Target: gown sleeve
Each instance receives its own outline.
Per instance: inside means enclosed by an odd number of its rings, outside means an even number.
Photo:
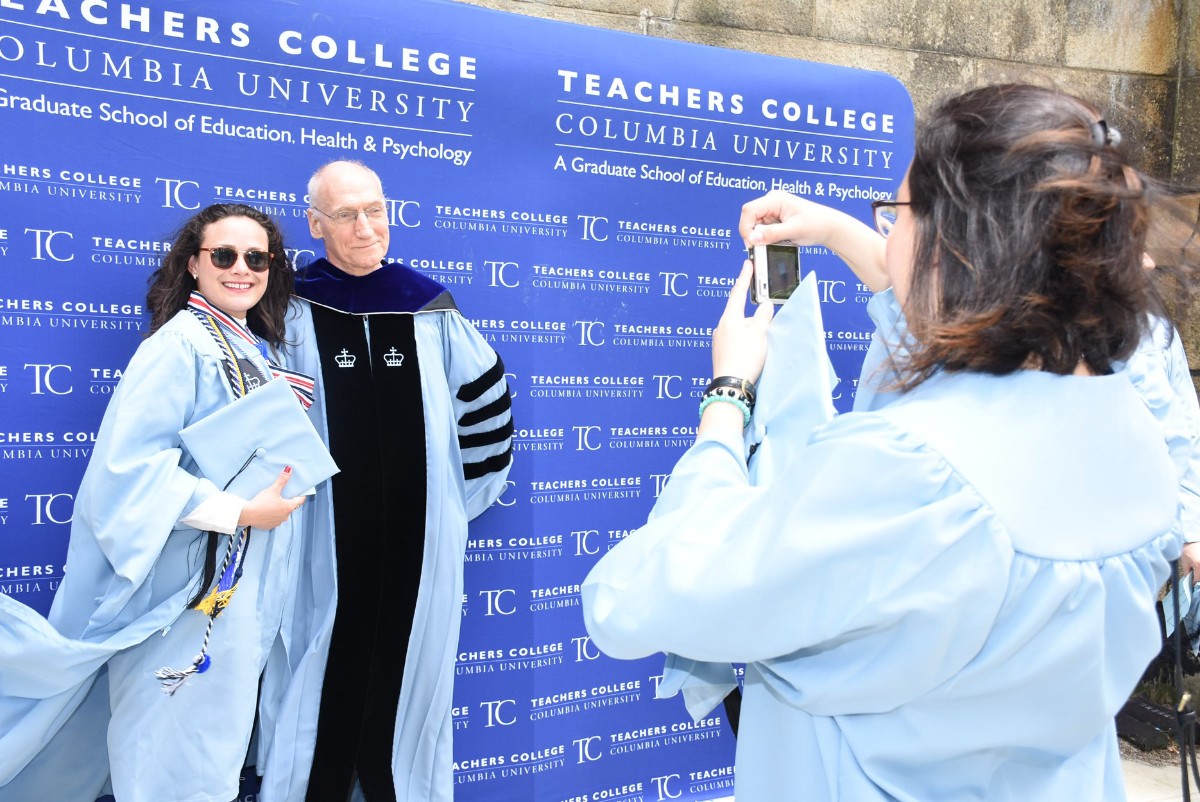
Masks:
[[[1150,335],[1145,338],[1123,368],[1135,388],[1158,422],[1178,476],[1184,539],[1189,542],[1200,540],[1200,405],[1180,337],[1165,321],[1159,320],[1153,324]]]
[[[510,397],[502,360],[474,327],[458,313],[445,315],[444,344],[447,376],[463,465],[467,518],[472,519],[488,508],[503,492],[511,463],[513,426]]]
[[[875,326],[867,352],[864,357],[854,395],[853,409],[857,411],[868,411],[880,409],[898,398],[898,392],[891,387],[897,378],[895,363],[904,361],[908,337],[906,321],[891,287],[873,295],[867,305],[867,311]]]
[[[662,650],[688,660],[719,662],[764,662],[785,674],[817,656],[836,654],[840,672],[852,672],[880,660],[896,664],[895,645],[903,642],[909,665],[895,668],[944,677],[975,654],[1003,598],[1004,580],[979,581],[979,564],[1003,577],[1013,558],[990,512],[938,454],[873,414],[843,416],[815,433],[808,446],[800,447],[768,486],[749,486],[740,441],[704,435],[679,462],[650,522],[603,557],[586,579],[582,589],[585,624],[597,647],[614,658],[635,659]],[[948,609],[957,616],[955,638],[947,621]]]
[[[130,362],[102,420],[95,447],[76,500],[68,562],[72,585],[79,583],[90,590],[70,594],[79,599],[91,592],[98,605],[90,617],[89,629],[102,628],[120,616],[134,595],[143,589],[173,530],[188,528],[180,521],[220,490],[211,482],[183,468],[179,432],[195,415],[198,383],[222,381],[218,363],[201,358],[179,332],[162,330],[141,345]]]
[[[1180,336],[1176,333],[1172,339],[1168,351],[1168,371],[1172,388],[1180,406],[1190,423],[1188,436],[1180,446],[1184,453],[1178,461],[1184,464],[1180,484],[1184,539],[1188,542],[1200,540],[1200,405]]]

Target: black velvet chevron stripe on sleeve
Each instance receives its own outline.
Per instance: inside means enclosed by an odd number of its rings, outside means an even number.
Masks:
[[[489,389],[502,380],[504,376],[504,365],[498,354],[493,366],[478,378],[460,387],[457,393],[458,400],[469,403],[479,398]]]
[[[510,396],[506,393],[492,402],[484,406],[466,413],[461,416],[458,422],[460,427],[469,427],[503,414],[511,408],[511,401]]]
[[[497,454],[479,462],[464,463],[464,479],[468,481],[499,471],[505,468],[511,460],[511,446],[501,454]]]
[[[511,396],[505,391],[496,398],[480,407],[463,412],[458,420],[459,430],[484,424],[484,430],[458,434],[459,445],[465,459],[475,459],[463,463],[464,478],[469,481],[504,469],[511,461],[512,445],[511,440],[514,430],[511,414]],[[498,355],[495,364],[478,378],[462,386],[456,394],[458,400],[466,405],[476,402],[498,386],[504,387],[504,366]],[[492,450],[503,449],[500,453],[490,453],[485,456],[465,453],[470,449]]]
[[[463,435],[459,435],[459,441],[460,449],[474,448],[501,443],[510,438],[515,430],[511,418],[502,427],[482,432]]]

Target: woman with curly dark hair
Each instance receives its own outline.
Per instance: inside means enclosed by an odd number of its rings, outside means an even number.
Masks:
[[[215,279],[235,273],[245,278],[262,277],[241,301],[229,294],[228,303],[234,308],[227,311],[244,320],[247,327],[277,351],[284,343],[284,320],[292,290],[292,270],[285,253],[282,233],[271,218],[254,208],[243,204],[215,204],[202,210],[187,221],[174,237],[173,243],[159,269],[150,276],[147,304],[151,314],[150,334],[156,332],[187,306],[192,293],[199,290],[203,294],[205,288],[199,286],[202,266],[206,263],[216,266]],[[214,262],[211,250],[205,248],[206,234],[210,240],[217,232],[207,231],[213,225],[245,228],[250,240],[263,241],[259,234],[265,236],[265,247],[252,251],[270,258],[250,266],[244,264],[245,259],[233,260],[233,254],[218,252],[218,263]],[[224,298],[225,293],[218,283],[207,283],[208,292]],[[215,304],[220,305],[218,298],[209,298]]]
[[[771,304],[744,315],[751,265],[744,265],[713,338],[713,381],[702,402],[698,440],[676,466],[648,524],[603,557],[582,585],[585,622],[598,648],[620,659],[670,653],[659,695],[682,690],[693,716],[704,716],[732,685],[728,662],[746,662],[734,792],[738,800],[1096,800],[1124,798],[1113,718],[1160,646],[1155,600],[1181,545],[1178,480],[1160,427],[1125,370],[1141,343],[1152,341],[1166,311],[1143,260],[1150,217],[1151,182],[1134,168],[1098,108],[1062,92],[1022,84],[972,90],[940,102],[918,132],[914,159],[894,199],[875,203],[877,232],[843,213],[779,192],[745,205],[740,228],[749,245],[784,240],[828,247],[853,265],[873,289],[892,288],[872,310],[892,351],[880,361],[886,392],[832,420],[823,326],[811,279],[783,307],[767,353]]]
[[[282,492],[292,474],[290,467],[246,498],[224,490],[226,477],[207,477],[181,432],[275,380],[288,413],[311,402],[312,381],[281,364],[284,321],[293,280],[279,229],[269,217],[244,204],[217,204],[203,209],[184,224],[150,282],[151,333],[132,358],[108,406],[76,500],[64,578],[46,622],[38,623],[8,599],[0,611],[4,621],[21,620],[27,668],[44,659],[47,671],[19,688],[0,686],[0,720],[21,696],[29,702],[6,736],[0,767],[0,799],[96,799],[107,783],[120,801],[228,800],[236,797],[255,715],[260,676],[279,633],[299,548],[293,532],[304,497]],[[262,427],[264,422],[227,418],[217,445],[235,450],[248,427]],[[49,665],[48,654],[64,654],[58,665]],[[10,676],[1,654],[0,677]]]

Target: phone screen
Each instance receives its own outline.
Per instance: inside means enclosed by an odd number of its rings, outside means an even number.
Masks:
[[[766,247],[767,267],[767,283],[768,297],[774,301],[785,300],[794,292],[800,281],[799,253],[795,246],[770,245]]]

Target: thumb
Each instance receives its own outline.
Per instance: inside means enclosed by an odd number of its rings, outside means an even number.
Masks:
[[[781,222],[774,223],[758,223],[746,239],[748,246],[773,244],[788,239],[788,228]]]
[[[755,324],[765,330],[773,318],[775,305],[769,301],[768,302],[760,303],[754,313],[753,320]]]
[[[291,477],[292,467],[289,465],[284,468],[276,479],[272,486],[275,491],[281,495],[282,491]]]

